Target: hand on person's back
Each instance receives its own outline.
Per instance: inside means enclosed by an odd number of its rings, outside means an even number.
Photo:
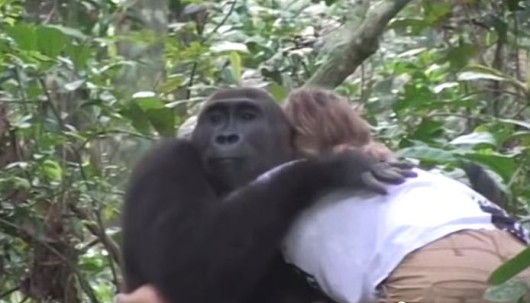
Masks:
[[[116,296],[114,302],[117,303],[164,303],[162,299],[158,295],[154,287],[146,285],[139,288],[133,292],[129,294],[123,294],[121,293]]]

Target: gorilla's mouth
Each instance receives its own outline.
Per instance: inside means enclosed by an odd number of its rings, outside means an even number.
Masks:
[[[210,158],[208,161],[209,166],[213,168],[215,170],[232,169],[237,168],[241,166],[243,161],[243,158],[233,157],[224,157],[220,158]]]

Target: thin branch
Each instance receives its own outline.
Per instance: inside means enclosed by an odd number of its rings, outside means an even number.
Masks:
[[[72,272],[76,275],[81,288],[89,298],[91,303],[100,303],[96,295],[88,282],[84,277],[75,264],[74,264],[65,256],[46,241],[26,231],[20,227],[4,219],[0,218],[0,224],[2,224],[17,231],[22,235],[28,236],[51,252],[67,265]]]
[[[102,220],[100,216],[96,219],[97,227],[88,223],[84,224],[88,231],[97,238],[98,238],[108,253],[109,260],[109,264],[113,277],[116,286],[118,286],[118,280],[114,263],[121,264],[121,255],[119,246],[109,237],[106,235]],[[75,214],[78,219],[92,222],[94,221],[87,213],[80,209],[76,207],[75,203],[69,203],[68,206],[71,211]],[[96,210],[96,216],[98,216],[98,212]]]
[[[232,2],[228,12],[224,17],[208,35],[209,36],[201,38],[201,43],[205,42],[223,26],[227,21],[234,11],[237,3],[237,0],[232,1]],[[189,78],[189,84],[187,85],[186,98],[186,99],[190,99],[191,97],[191,87],[192,89],[194,83],[194,79],[198,66],[198,59],[193,63]],[[198,35],[203,35],[202,31]]]
[[[4,292],[0,293],[0,299],[1,299],[5,298],[16,291],[20,290],[21,286],[22,285],[19,285],[15,287]]]
[[[231,16],[235,9],[236,3],[237,5],[237,0],[232,1],[232,2],[228,12],[224,17],[210,33],[210,36],[217,32],[226,22],[230,16]]]
[[[379,46],[379,39],[391,19],[396,16],[398,12],[408,4],[412,0],[385,0],[378,5],[370,9],[360,26],[351,29],[352,34],[347,40],[336,45],[332,50],[323,64],[305,84],[305,86],[317,86],[331,89],[339,85],[361,65],[364,60],[376,52]]]

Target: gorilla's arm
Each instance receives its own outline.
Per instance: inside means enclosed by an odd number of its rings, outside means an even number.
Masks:
[[[297,162],[283,169],[264,181],[254,182],[223,199],[217,197],[205,176],[198,153],[188,141],[170,140],[155,148],[140,164],[133,174],[126,197],[124,215],[124,263],[129,291],[145,283],[153,283],[171,303],[243,302],[255,288],[276,255],[282,238],[296,215],[323,191],[337,187],[366,187],[366,178],[361,177],[362,173],[369,172],[372,167],[359,153]],[[396,177],[389,176],[389,181]]]
[[[475,163],[465,161],[467,162],[461,162],[461,166],[465,173],[468,178],[472,188],[479,193],[492,202],[503,208],[506,208],[506,197],[502,191],[495,182],[488,174],[483,167]]]
[[[277,256],[268,268],[267,274],[260,280],[258,287],[254,291],[250,299],[245,302],[260,303],[334,303],[334,301],[315,287],[311,286],[304,275],[299,273],[292,265],[286,264],[283,257],[279,251]]]

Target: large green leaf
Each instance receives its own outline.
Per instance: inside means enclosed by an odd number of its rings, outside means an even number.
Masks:
[[[456,160],[456,158],[452,152],[440,149],[427,146],[417,146],[402,149],[397,152],[398,155],[405,157],[409,157],[421,160],[428,161],[432,161],[442,163],[451,161],[451,162]]]
[[[491,133],[485,132],[473,132],[475,133],[466,134],[458,137],[454,139],[450,142],[450,144],[457,145],[469,145],[473,146],[481,144],[485,144],[489,145],[496,146],[496,143],[495,138]]]
[[[489,284],[498,285],[504,283],[519,273],[526,269],[530,267],[530,247],[528,247],[522,251],[512,258],[500,266],[492,273],[488,279]]]
[[[241,84],[242,66],[241,58],[239,54],[235,51],[231,51],[229,56],[232,75],[232,76],[238,85],[240,85]]]
[[[514,157],[505,155],[490,153],[482,153],[479,151],[466,151],[461,154],[466,158],[478,162],[487,166],[492,170],[502,177],[504,182],[509,183],[514,173],[519,165]]]
[[[249,52],[247,47],[246,44],[242,43],[238,43],[226,41],[221,42],[214,44],[216,45],[211,46],[210,50],[215,53],[230,52],[238,52],[247,53]]]
[[[176,133],[176,127],[175,129],[176,121],[176,117],[174,112],[169,108],[165,108],[150,109],[146,110],[146,114],[151,124],[154,128],[161,136],[168,137],[174,137]]]
[[[132,97],[132,101],[136,103],[143,110],[155,109],[159,109],[164,107],[164,102],[159,98],[158,98],[154,92],[136,92]]]
[[[129,102],[120,112],[120,114],[129,119],[132,125],[136,130],[145,135],[149,134],[150,127],[151,125],[149,120],[142,109],[138,104],[134,102]]]
[[[288,93],[288,92],[284,87],[280,85],[275,82],[271,82],[267,87],[268,92],[273,96],[276,101],[281,102],[287,97]]]
[[[50,159],[45,159],[47,160],[43,161],[42,166],[41,166],[43,174],[49,179],[53,181],[61,181],[62,179],[62,170],[59,164],[55,161]]]
[[[60,55],[62,51],[66,46],[68,40],[66,35],[59,30],[55,28],[44,26],[39,26],[36,30],[37,42],[39,51],[45,55],[51,58],[55,58]]]
[[[530,123],[523,121],[516,120],[512,119],[500,118],[502,119],[497,119],[502,122],[519,126],[523,127],[529,130],[530,130]]]
[[[419,141],[429,143],[435,142],[445,133],[445,129],[443,123],[429,119],[422,119],[418,126],[410,132],[407,138],[411,140]]]
[[[520,89],[525,92],[528,90],[524,83],[521,82],[516,79],[505,74],[495,69],[489,67],[478,65],[477,65],[464,68],[458,76],[458,80],[462,81],[485,80],[492,80],[506,82]]]
[[[507,302],[512,302],[516,303],[520,299],[528,292],[529,288],[526,282],[522,281],[510,281],[504,284],[488,288],[484,294],[484,298],[490,301],[506,303]]]
[[[30,51],[37,50],[37,39],[35,30],[34,26],[24,23],[21,23],[7,28],[7,32],[10,37],[17,43],[18,47],[24,50]]]
[[[58,30],[65,35],[70,36],[68,37],[76,38],[81,40],[85,40],[89,37],[82,32],[78,29],[61,25],[53,24],[55,25],[47,25],[48,28],[56,29]]]
[[[148,128],[146,123],[149,123],[161,136],[175,136],[175,127],[176,119],[175,114],[172,109],[167,107],[165,104],[154,92],[138,92],[134,94],[131,103],[135,104],[138,108],[137,110],[133,105],[128,112],[128,117],[133,121],[133,125],[140,131],[145,133]]]
[[[480,51],[479,46],[471,44],[464,43],[458,46],[450,48],[446,50],[446,54],[441,58],[440,62],[449,62],[452,69],[455,70],[459,70],[468,64],[474,58],[478,51]]]
[[[87,66],[88,61],[92,56],[92,50],[88,47],[84,45],[68,44],[65,50],[67,55],[72,61],[75,67],[79,70],[84,70]]]

